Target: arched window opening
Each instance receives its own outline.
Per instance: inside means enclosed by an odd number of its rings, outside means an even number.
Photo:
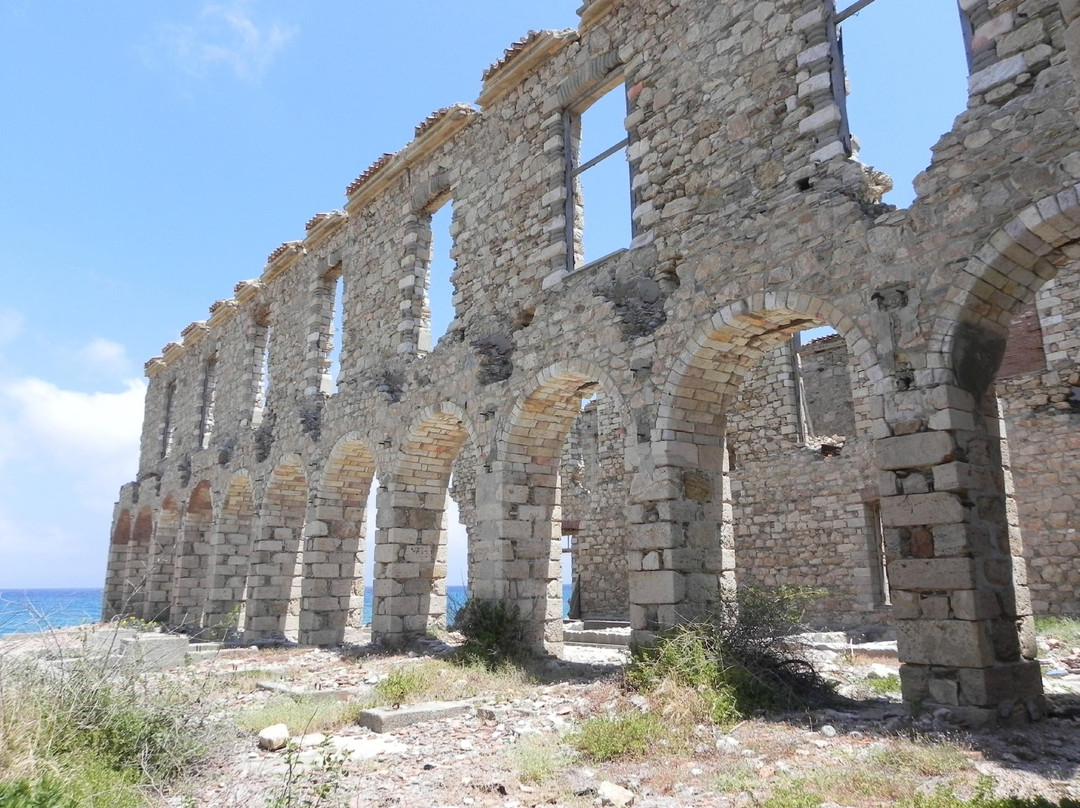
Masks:
[[[871,2],[839,3],[834,56],[839,66],[833,82],[839,108],[846,111],[846,127],[852,134],[851,149],[861,162],[878,170],[879,187],[887,187],[886,175],[891,178],[891,190],[886,190],[882,202],[907,208],[914,201],[913,179],[931,163],[930,148],[952,127],[954,118],[966,108],[968,68],[962,15],[956,4],[932,0],[875,0]]]
[[[201,408],[198,435],[198,444],[201,449],[209,448],[214,426],[214,409],[216,398],[217,355],[215,351],[207,360],[205,365],[201,401]]]
[[[616,528],[617,507],[613,511],[613,504],[626,501],[618,473],[622,434],[620,415],[594,382],[581,386],[573,403],[577,405],[577,412],[564,439],[559,472],[561,556],[563,607],[562,616],[574,619],[625,619],[629,610],[625,564],[626,549]]]
[[[160,459],[168,457],[172,449],[175,429],[174,420],[174,411],[177,382],[174,380],[169,382],[166,388],[160,450]]]
[[[633,237],[631,179],[627,150],[629,139],[624,124],[628,105],[626,88],[620,79],[613,87],[609,85],[601,96],[592,98],[579,108],[569,108],[564,114],[564,141],[567,145],[566,179],[567,195],[566,212],[567,266],[576,269],[628,247]]]
[[[887,622],[888,587],[871,437],[868,432],[871,389],[867,378],[843,335],[819,321],[793,313],[783,315],[789,325],[761,335],[746,336],[755,361],[736,371],[742,380],[727,393],[725,451],[716,460],[727,459],[724,473],[730,493],[735,575],[738,585],[811,587],[824,593],[807,606],[808,619],[820,625],[841,628]]]

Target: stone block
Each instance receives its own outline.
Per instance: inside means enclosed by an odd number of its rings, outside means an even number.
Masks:
[[[890,585],[897,590],[932,592],[947,591],[962,589],[970,590],[975,588],[976,578],[974,560],[966,558],[901,559],[893,562],[889,565]]]
[[[980,620],[994,618],[1001,614],[1000,604],[995,593],[989,590],[961,590],[950,593],[951,608],[955,617],[962,620]]]
[[[886,470],[905,469],[938,465],[951,459],[955,451],[953,439],[948,433],[932,431],[875,440],[875,449],[879,468]]]
[[[883,524],[890,527],[951,524],[963,522],[964,510],[959,498],[952,494],[944,492],[905,495],[881,499],[881,512]]]
[[[912,621],[899,621],[896,626],[898,656],[905,663],[954,667],[979,667],[993,663],[993,649],[982,623],[956,620],[936,621],[921,619]]]
[[[673,571],[655,571],[651,572],[637,572],[629,574],[630,598],[632,602],[642,604],[672,604],[681,602],[685,594],[685,580],[683,574]]]

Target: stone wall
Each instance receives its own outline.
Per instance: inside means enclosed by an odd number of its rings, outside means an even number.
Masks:
[[[525,616],[531,647],[557,649],[561,639],[561,480],[567,439],[584,399],[597,392],[597,500],[583,516],[582,560],[626,605],[637,639],[718,606],[757,555],[787,553],[798,574],[835,592],[827,608],[874,618],[865,504],[878,501],[906,698],[927,707],[943,704],[973,720],[1038,717],[1041,707],[1029,592],[992,381],[1013,319],[1049,282],[1070,283],[1080,251],[1080,150],[1075,83],[1080,34],[1072,3],[964,1],[961,14],[971,31],[969,101],[916,183],[917,201],[906,211],[880,204],[884,181],[854,155],[844,107],[844,73],[831,1],[590,0],[576,30],[531,33],[485,72],[477,105],[455,104],[424,119],[405,148],[377,160],[347,187],[345,209],[312,217],[300,238],[273,250],[257,279],[243,282],[146,365],[149,384],[138,476],[119,493],[106,587],[106,613],[129,611],[205,632],[236,612],[248,640],[289,636],[320,644],[338,643],[357,612],[357,581],[365,552],[375,553],[374,637],[392,644],[422,632],[445,617],[445,502],[450,480],[469,530],[469,589],[475,597],[513,601]],[[597,215],[573,182],[581,112],[600,94],[625,88],[633,241],[604,260],[582,267],[580,238]],[[838,456],[828,456],[804,434],[791,360],[777,359],[792,335],[816,323],[832,325],[847,346],[853,408],[820,431],[853,424]],[[446,335],[431,346],[427,296],[431,213],[452,204],[454,319]],[[1073,378],[1075,322],[1042,320],[1049,372]],[[771,452],[787,463],[780,488],[796,506],[771,523],[761,485]],[[343,278],[344,334],[330,333],[337,278]],[[336,388],[326,374],[333,339],[343,344]],[[366,513],[367,492],[378,474],[377,514]],[[375,548],[364,548],[364,525],[376,523]],[[827,562],[807,574],[810,552]],[[153,530],[134,530],[146,510]],[[836,366],[814,374],[837,380]]]

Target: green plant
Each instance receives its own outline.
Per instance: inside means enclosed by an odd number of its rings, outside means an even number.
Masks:
[[[375,686],[375,693],[380,702],[394,705],[403,703],[415,695],[426,692],[430,686],[430,679],[420,665],[409,665],[391,670],[386,677],[378,682]]]
[[[286,770],[282,775],[280,785],[266,798],[265,808],[331,808],[340,804],[345,796],[342,789],[349,753],[336,750],[328,738],[318,745],[319,759],[315,764],[305,765],[301,759],[301,749],[290,742],[285,751]]]
[[[468,662],[480,662],[492,670],[506,663],[520,660],[524,654],[525,648],[526,627],[517,604],[508,602],[470,598],[461,606],[455,617],[453,629],[463,634],[464,642],[459,651],[459,659]]]
[[[513,751],[513,755],[521,783],[541,784],[547,781],[561,768],[563,761],[556,742],[552,738],[538,737],[527,737],[521,741]]]
[[[281,723],[293,730],[303,727],[305,732],[319,732],[336,729],[354,723],[363,705],[358,702],[348,702],[285,695],[274,697],[260,707],[242,712],[235,721],[241,729],[257,732],[268,726]]]
[[[762,808],[816,808],[824,802],[823,796],[813,791],[806,790],[805,786],[800,780],[787,780],[774,787],[772,794],[761,803]]]
[[[49,662],[0,656],[0,790],[0,805],[34,804],[134,808],[145,804],[144,787],[163,787],[191,769],[203,755],[213,736],[205,710],[198,705],[199,692],[187,681],[162,678],[108,654],[95,654],[89,646],[81,657],[59,655]],[[58,784],[65,801],[50,802]]]
[[[1036,632],[1042,637],[1053,637],[1059,640],[1065,645],[1071,647],[1080,647],[1080,617],[1068,616],[1036,616],[1035,621]]]
[[[865,683],[867,688],[872,692],[878,695],[886,696],[899,694],[901,691],[901,682],[898,675],[893,674],[885,677],[880,677],[868,678]]]
[[[47,773],[37,780],[23,779],[6,783],[0,783],[0,805],[4,808],[77,808],[77,803],[74,797],[67,793],[64,784]]]
[[[819,592],[795,587],[768,589],[746,587],[740,590],[738,600],[704,621],[680,625],[666,632],[653,645],[633,647],[626,677],[631,686],[645,693],[656,692],[664,682],[672,681],[700,692],[712,720],[722,726],[755,713],[804,708],[830,703],[837,699],[832,685],[818,675],[810,663],[800,658],[791,638],[800,625],[807,600]]]
[[[578,731],[570,737],[571,744],[586,758],[595,762],[604,762],[626,757],[641,758],[655,745],[665,738],[665,730],[659,719],[652,713],[634,712],[610,716],[594,717],[584,722]]]

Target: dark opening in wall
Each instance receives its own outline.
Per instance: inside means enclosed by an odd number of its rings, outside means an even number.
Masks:
[[[568,265],[577,268],[628,246],[633,238],[631,180],[627,152],[629,141],[624,123],[627,113],[626,87],[621,81],[581,108],[567,110],[564,127],[568,144],[567,183],[568,187],[567,214]]]

